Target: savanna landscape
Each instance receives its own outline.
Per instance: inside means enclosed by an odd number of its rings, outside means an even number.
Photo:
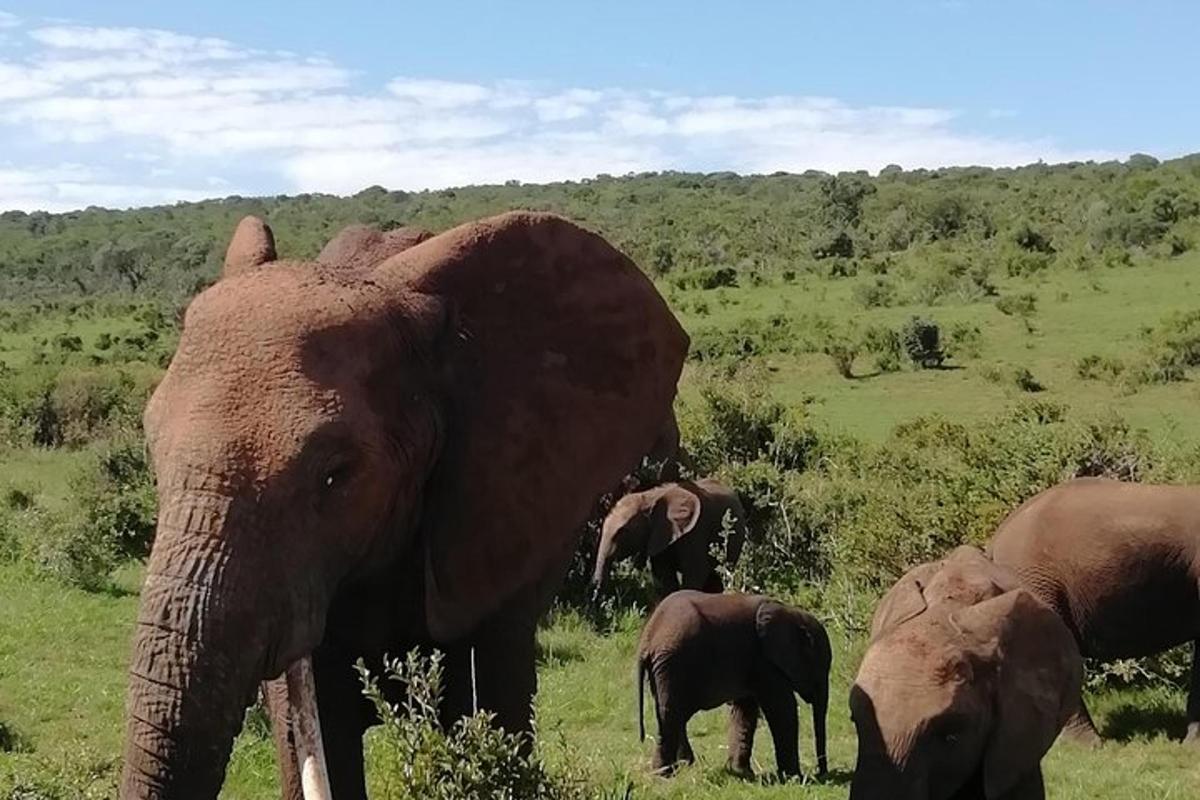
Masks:
[[[1011,508],[1074,475],[1167,483],[1200,482],[1200,399],[1195,382],[1200,350],[1200,155],[1164,161],[1138,154],[1117,162],[824,174],[653,173],[549,184],[506,184],[409,193],[372,187],[352,196],[239,197],[130,210],[0,214],[0,796],[20,799],[115,797],[121,753],[127,667],[141,581],[155,528],[155,491],[142,438],[141,411],[174,351],[188,300],[217,280],[226,246],[239,219],[254,214],[271,223],[283,258],[311,258],[347,223],[439,230],[509,209],[553,210],[600,234],[632,258],[652,280],[692,339],[675,409],[695,475],[716,475],[737,490],[760,538],[726,574],[726,584],[794,601],[822,619],[833,643],[829,775],[816,779],[810,725],[801,713],[801,760],[808,778],[779,783],[766,726],[759,729],[752,781],[725,772],[725,710],[702,713],[689,726],[698,761],[669,780],[649,774],[650,742],[639,742],[633,648],[652,595],[643,571],[619,567],[612,590],[597,604],[587,596],[599,520],[592,523],[552,612],[538,631],[537,759],[519,767],[518,797],[693,798],[846,797],[857,746],[846,703],[876,600],[906,569],[964,543],[982,545]],[[1200,782],[1196,750],[1181,744],[1191,647],[1149,659],[1087,664],[1086,695],[1106,744],[1095,750],[1060,740],[1043,764],[1048,795],[1061,800],[1194,797]],[[481,728],[441,737],[415,721],[396,719],[368,734],[368,783],[378,797],[408,797],[462,751],[503,751]],[[252,707],[237,741],[222,797],[278,797],[274,748],[263,711]],[[496,771],[521,759],[495,755]]]

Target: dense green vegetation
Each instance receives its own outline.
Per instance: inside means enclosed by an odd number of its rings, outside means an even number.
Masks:
[[[731,578],[807,604],[828,621],[838,654],[831,739],[834,774],[812,797],[844,797],[855,746],[843,698],[862,650],[865,622],[880,591],[905,568],[961,542],[983,542],[1002,515],[1031,494],[1071,475],[1108,475],[1127,480],[1193,482],[1200,478],[1200,418],[1193,376],[1200,363],[1200,301],[1191,294],[1200,264],[1200,155],[1160,164],[1144,156],[1123,163],[830,175],[659,174],[540,186],[513,185],[410,194],[371,188],[353,197],[239,198],[133,211],[0,215],[0,636],[0,797],[109,797],[120,746],[124,670],[142,558],[153,531],[154,496],[140,441],[140,408],[175,346],[179,311],[192,293],[215,279],[224,244],[241,215],[259,213],[271,222],[284,256],[309,257],[344,223],[444,227],[515,206],[553,210],[585,222],[624,248],[654,279],[694,338],[678,404],[682,433],[700,471],[722,475],[740,490],[763,537]],[[744,783],[721,772],[724,717],[720,711],[698,717],[691,730],[702,763],[669,782],[645,774],[648,747],[637,743],[631,657],[646,593],[643,575],[618,574],[616,595],[599,612],[579,610],[591,554],[585,545],[542,640],[541,762],[512,768],[529,784],[570,793],[584,780],[615,797],[694,797],[791,796],[795,788]],[[1200,777],[1194,758],[1172,741],[1182,730],[1184,656],[1174,653],[1152,660],[1091,667],[1089,685],[1101,729],[1115,741],[1097,753],[1060,743],[1045,766],[1053,798],[1190,797]],[[485,732],[432,732],[398,723],[371,738],[375,789],[389,791],[388,759],[411,761],[413,742],[444,757]],[[260,716],[251,715],[231,766],[228,797],[274,797],[274,757]],[[756,750],[761,771],[773,763],[765,731]],[[502,760],[504,742],[479,745]]]

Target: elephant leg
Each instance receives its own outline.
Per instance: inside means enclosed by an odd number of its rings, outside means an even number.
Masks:
[[[771,733],[774,745],[778,771],[785,776],[800,775],[798,748],[798,712],[796,700],[791,687],[780,677],[771,676],[757,698]]]
[[[692,763],[694,758],[686,732],[687,715],[672,707],[667,707],[660,710],[659,717],[659,735],[651,765],[653,770],[664,775],[671,775],[682,759]]]
[[[730,704],[729,725],[727,744],[728,754],[727,768],[733,773],[747,777],[753,777],[751,758],[753,742],[759,715],[759,706],[752,696],[735,701]]]
[[[1099,747],[1102,741],[1088,710],[1081,694],[1076,698],[1076,707],[1065,724],[1062,732],[1063,736],[1087,747]]]
[[[1196,640],[1193,644],[1193,660],[1187,706],[1187,731],[1184,742],[1200,745],[1200,640]]]
[[[374,713],[361,691],[360,679],[353,667],[354,659],[341,651],[320,647],[313,653],[313,671],[317,697],[319,718],[332,795],[340,800],[366,800],[367,796],[365,783],[363,737],[368,727],[376,721]]]
[[[650,558],[651,570],[655,586],[661,599],[680,589],[680,584],[674,559],[665,557]]]
[[[1002,796],[1001,800],[1045,800],[1044,780],[1039,766],[1031,771],[1011,789]]]
[[[261,690],[264,704],[270,720],[272,735],[275,745],[279,770],[282,800],[303,800],[300,776],[291,723],[288,703],[286,678],[282,677],[261,683]]]
[[[472,715],[476,710],[492,712],[496,724],[511,734],[524,735],[526,747],[532,745],[533,715],[533,699],[537,689],[536,668],[536,617],[522,608],[514,608],[508,614],[485,621],[471,641],[447,648],[445,662],[445,688],[442,710],[443,723],[449,726],[461,717]]]

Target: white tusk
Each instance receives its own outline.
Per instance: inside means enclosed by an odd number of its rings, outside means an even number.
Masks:
[[[287,692],[293,725],[297,758],[300,768],[302,789],[304,800],[333,800],[323,746],[310,656],[306,656],[292,664],[286,671]]]

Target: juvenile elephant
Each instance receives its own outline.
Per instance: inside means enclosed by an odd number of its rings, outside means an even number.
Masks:
[[[851,692],[850,707],[858,738],[858,759],[851,790],[851,800],[1038,800],[1044,796],[1040,764],[1068,716],[1081,683],[1081,659],[1073,639],[1057,615],[1023,588],[1013,573],[992,563],[982,552],[962,546],[942,561],[916,567],[899,580],[880,602],[873,619],[871,640]]]
[[[747,535],[744,510],[736,492],[716,480],[708,479],[665,484],[651,489],[626,495],[616,502],[603,522],[592,583],[594,597],[599,597],[614,562],[632,558],[641,567],[648,559],[657,591],[661,598],[680,588],[719,592],[723,587],[712,552],[713,546],[722,544],[723,522],[728,512],[733,525],[724,544],[724,561],[729,567],[737,563]]]
[[[1002,522],[991,540],[991,554],[996,562],[1014,570],[1034,593],[1057,612],[1074,635],[1083,655],[1100,659],[1134,658],[1150,655],[1190,641],[1200,648],[1200,488],[1142,485],[1085,477],[1048,489],[1027,501]],[[1187,707],[1187,742],[1200,744],[1200,651],[1194,653]],[[1066,733],[1089,743],[1098,743],[1100,738],[1081,698]]]
[[[551,214],[510,213],[454,229],[399,251],[379,263],[350,249],[333,263],[277,262],[271,229],[253,217],[242,221],[227,252],[225,276],[190,303],[177,352],[143,415],[158,491],[157,531],[141,596],[129,676],[121,798],[216,798],[245,707],[258,683],[266,679],[275,718],[287,797],[312,789],[339,799],[365,798],[362,734],[373,719],[352,666],[359,657],[378,672],[381,656],[431,646],[445,651],[443,717],[452,721],[477,703],[510,732],[529,732],[535,673],[535,623],[562,580],[596,500],[630,471],[655,440],[672,405],[687,345],[686,335],[650,282],[630,260],[597,236]]]
[[[827,772],[826,717],[828,702],[828,680],[832,656],[828,635],[820,622],[809,613],[764,597],[737,593],[713,594],[684,590],[673,593],[660,603],[642,630],[637,658],[639,734],[645,740],[643,683],[648,680],[655,704],[659,733],[652,767],[669,772],[679,761],[694,762],[685,725],[696,712],[730,702],[729,769],[740,774],[751,775],[751,750],[760,710],[766,719],[774,741],[778,770],[785,775],[799,775],[797,706],[794,692],[811,704],[818,773]]]

